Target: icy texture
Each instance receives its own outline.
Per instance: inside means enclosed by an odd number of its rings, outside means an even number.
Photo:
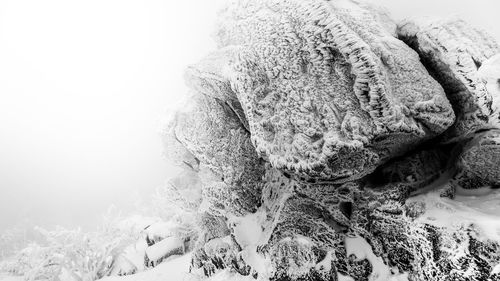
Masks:
[[[398,32],[400,38],[410,45],[420,54],[424,63],[433,75],[443,86],[457,114],[457,120],[449,134],[451,138],[462,138],[490,125],[498,123],[498,115],[494,114],[492,93],[488,92],[485,84],[478,73],[478,70],[485,61],[500,52],[500,47],[494,39],[485,33],[472,27],[462,20],[458,19],[438,20],[434,21],[421,19],[402,23],[399,27]]]
[[[233,110],[222,100],[201,94],[193,96],[193,102],[190,108],[186,108],[184,112],[179,112],[175,120],[175,136],[202,164],[200,175],[202,182],[205,199],[213,203],[213,211],[236,213],[241,214],[247,212],[255,211],[259,204],[260,196],[260,180],[263,170],[254,148],[251,143],[249,134],[242,125]]]
[[[257,152],[275,167],[306,178],[342,182],[362,177],[392,156],[400,154],[417,143],[441,133],[454,122],[454,114],[440,85],[433,80],[419,61],[418,55],[394,36],[394,27],[383,12],[373,12],[349,1],[296,1],[237,1],[220,14],[221,22],[216,38],[221,49],[188,70],[187,75],[193,87],[199,91],[225,100],[248,126]],[[241,117],[240,103],[246,118]]]
[[[490,130],[476,134],[473,139],[466,144],[457,161],[458,173],[453,179],[457,189],[480,189],[486,187],[500,187],[500,129],[490,129]]]
[[[500,148],[497,141],[498,132],[494,129],[499,127],[499,114],[498,110],[499,88],[498,58],[493,57],[500,53],[500,47],[494,39],[487,34],[470,26],[462,20],[458,19],[438,20],[421,20],[404,21],[398,28],[399,36],[419,53],[425,65],[433,75],[443,86],[449,99],[453,106],[457,116],[456,122],[446,133],[443,137],[445,142],[452,142],[457,141],[468,142],[457,153],[457,171],[453,181],[456,189],[479,189],[500,184],[500,175],[495,168],[500,164]]]
[[[172,182],[173,196],[188,197],[201,188],[202,200],[176,200],[198,209],[198,237],[193,251],[190,271],[193,275],[217,279],[230,273],[250,279],[280,281],[298,280],[413,281],[433,280],[454,281],[498,281],[500,269],[500,239],[498,233],[469,218],[448,225],[446,217],[460,210],[458,205],[441,207],[465,194],[490,193],[490,187],[500,183],[500,137],[498,127],[500,97],[498,45],[485,34],[455,20],[434,23],[408,22],[397,26],[383,9],[353,0],[236,0],[220,13],[220,22],[215,33],[218,49],[187,69],[185,76],[192,93],[191,100],[175,117],[165,131],[165,142],[174,152],[169,154],[186,169],[182,177],[194,179]],[[431,214],[439,214],[433,221]]]

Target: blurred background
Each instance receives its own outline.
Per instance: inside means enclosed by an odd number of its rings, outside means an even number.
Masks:
[[[12,227],[38,225],[48,228],[56,226],[92,228],[111,204],[126,213],[133,210],[138,202],[147,201],[150,194],[177,170],[162,157],[162,145],[159,132],[163,120],[187,91],[182,78],[183,70],[188,64],[195,62],[215,47],[210,37],[217,9],[225,0],[43,0],[0,0],[0,232]],[[494,0],[455,1],[450,0],[373,0],[389,9],[396,19],[413,16],[440,16],[459,15],[475,25],[487,30],[500,40],[499,2]]]

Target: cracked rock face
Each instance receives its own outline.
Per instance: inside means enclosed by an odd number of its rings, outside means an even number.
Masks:
[[[219,49],[187,69],[185,76],[192,93],[191,102],[177,113],[164,134],[169,157],[187,170],[183,175],[196,178],[196,186],[201,185],[202,201],[199,205],[199,231],[191,266],[191,273],[208,277],[226,271],[258,280],[338,280],[373,281],[402,280],[491,281],[500,279],[500,220],[490,214],[481,221],[482,211],[463,204],[463,196],[492,192],[490,188],[500,186],[500,129],[498,124],[500,103],[500,49],[494,39],[458,20],[436,21],[406,21],[397,25],[383,9],[353,0],[236,0],[220,13],[220,23],[215,33]]]

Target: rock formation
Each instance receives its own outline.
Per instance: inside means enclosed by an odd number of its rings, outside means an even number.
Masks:
[[[165,138],[170,157],[196,177],[200,183],[203,201],[198,207],[200,229],[192,260],[191,273],[209,277],[224,269],[260,280],[416,280],[500,280],[500,234],[493,235],[469,218],[448,226],[430,218],[438,214],[452,214],[459,204],[451,198],[457,194],[485,192],[500,184],[500,137],[498,107],[500,103],[500,48],[492,38],[459,20],[437,21],[406,21],[397,25],[384,10],[353,0],[237,0],[222,11],[215,35],[219,49],[186,70],[186,80],[192,91],[189,105],[177,114],[166,131]]]
[[[500,152],[500,147],[497,140],[500,136],[497,129],[499,125],[500,118],[497,106],[500,98],[498,94],[498,74],[496,83],[492,76],[482,78],[484,72],[494,73],[487,70],[479,71],[485,61],[490,66],[499,64],[488,60],[500,53],[500,47],[496,41],[485,33],[471,27],[464,20],[454,19],[436,21],[424,20],[407,21],[399,26],[398,33],[401,39],[416,50],[429,71],[444,88],[457,116],[456,122],[443,136],[445,142],[464,142],[463,146],[459,152],[456,166],[457,170],[454,181],[457,188],[475,189],[490,185],[500,185],[500,178],[496,168],[500,163],[500,158],[496,157]]]

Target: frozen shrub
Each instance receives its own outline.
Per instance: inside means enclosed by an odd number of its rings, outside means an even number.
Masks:
[[[123,258],[122,255],[125,248],[137,239],[138,234],[118,226],[117,219],[113,219],[108,215],[99,231],[86,233],[80,229],[70,230],[60,227],[50,231],[39,227],[35,228],[42,238],[40,242],[31,244],[3,263],[0,269],[14,275],[23,276],[26,281],[39,280],[52,280],[85,281],[97,280],[112,273],[117,265],[118,258]]]

